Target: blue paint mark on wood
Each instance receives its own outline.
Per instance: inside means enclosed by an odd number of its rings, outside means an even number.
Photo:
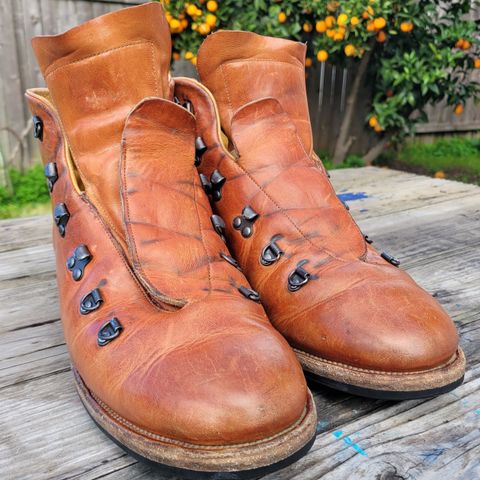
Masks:
[[[316,429],[316,435],[318,435],[326,430],[329,424],[330,423],[326,420],[320,420],[322,421],[318,421]]]
[[[343,437],[343,442],[347,445],[352,448],[358,453],[363,456],[368,457],[368,454],[356,443],[352,440],[350,436],[347,436]],[[336,438],[339,439],[343,436],[343,431],[336,431],[331,434]]]
[[[432,463],[436,461],[443,453],[445,450],[442,448],[435,448],[431,450],[421,454],[421,455],[426,463]]]
[[[351,201],[362,200],[368,198],[368,195],[364,192],[347,192],[345,193],[339,193],[338,198],[342,201]]]

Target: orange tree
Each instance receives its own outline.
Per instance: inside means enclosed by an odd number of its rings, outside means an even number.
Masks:
[[[335,164],[345,160],[354,139],[350,132],[359,97],[365,84],[370,91],[370,110],[365,120],[365,126],[375,132],[378,140],[370,151],[366,153],[365,159],[369,164],[391,142],[400,142],[414,130],[416,124],[427,121],[426,107],[444,101],[460,116],[468,98],[478,99],[480,84],[472,78],[471,70],[480,68],[480,53],[479,20],[468,20],[477,12],[480,2],[468,0],[454,0],[439,2],[432,0],[346,0],[342,1],[326,0],[207,0],[189,1],[163,0],[173,37],[175,60],[182,55],[195,64],[197,50],[204,37],[216,29],[240,29],[307,42],[308,50],[306,64],[308,68],[314,61],[326,62],[355,69],[354,81],[348,95],[345,111],[335,144],[333,159]]]

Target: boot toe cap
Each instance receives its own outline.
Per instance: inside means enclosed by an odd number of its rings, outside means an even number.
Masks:
[[[231,303],[227,310],[222,305],[205,308],[198,303],[189,314],[189,306],[175,320],[149,323],[148,334],[137,333],[128,340],[130,356],[128,362],[120,348],[110,357],[113,364],[117,355],[120,363],[131,369],[116,372],[109,389],[103,389],[102,400],[124,419],[142,429],[165,438],[196,445],[232,445],[260,441],[276,435],[295,424],[304,415],[309,395],[300,365],[293,352],[286,342],[263,317],[251,312],[243,299]],[[188,324],[188,334],[184,329]]]
[[[307,324],[308,333],[300,342],[307,351],[320,357],[361,368],[381,371],[404,372],[413,372],[435,368],[448,362],[458,349],[458,337],[454,323],[443,309],[431,296],[412,281],[402,281],[398,283],[365,282],[343,292],[332,299],[321,303],[307,314]]]

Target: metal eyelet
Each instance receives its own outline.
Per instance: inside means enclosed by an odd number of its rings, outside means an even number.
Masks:
[[[399,260],[392,256],[384,252],[382,252],[381,255],[381,257],[391,264],[396,267],[399,267],[401,262]]]
[[[222,252],[220,252],[220,257],[236,268],[241,271],[242,270],[238,261],[229,255],[226,254]]]
[[[33,132],[34,138],[39,139],[37,140],[43,141],[43,123],[42,119],[38,116],[37,117],[36,115],[32,117],[33,125]]]
[[[224,242],[226,242],[226,239],[224,234],[225,232],[225,228],[226,226],[224,220],[218,215],[215,214],[211,216],[211,220],[213,227],[217,234],[221,237]]]
[[[86,315],[94,311],[100,307],[103,301],[103,299],[98,288],[96,288],[84,296],[80,302],[80,312],[82,315]]]
[[[271,239],[269,244],[265,246],[261,253],[260,258],[260,263],[265,266],[269,266],[273,264],[278,261],[281,256],[285,252],[277,245],[276,241],[282,237],[280,235],[276,235]]]
[[[239,230],[244,238],[249,238],[253,233],[253,226],[254,222],[259,218],[259,214],[254,211],[252,207],[246,206],[243,210],[241,216],[237,216],[233,221],[233,227],[237,230]]]
[[[370,239],[368,235],[364,235],[365,242],[369,244],[372,244],[373,242],[374,241]]]
[[[199,166],[201,162],[201,159],[203,155],[207,150],[208,148],[201,137],[200,136],[195,139],[195,152],[196,150],[195,158],[195,166]]]
[[[211,189],[212,201],[216,202],[220,201],[222,197],[222,193],[221,190],[227,179],[221,174],[219,170],[215,169],[211,175],[210,179]]]
[[[209,195],[214,202],[221,200],[222,196],[221,190],[226,181],[226,179],[218,170],[214,170],[211,175],[210,179],[204,174],[200,173],[199,175],[202,186],[206,194]]]
[[[200,172],[199,176],[201,184],[204,190],[207,195],[211,195],[210,194],[212,190],[212,185],[210,181],[206,175],[201,173]]]
[[[86,245],[79,245],[74,251],[72,255],[68,258],[66,264],[68,269],[72,272],[72,276],[73,280],[78,281],[83,277],[85,266],[92,260],[92,256]]]
[[[291,292],[296,292],[306,284],[309,280],[311,275],[302,267],[309,261],[303,260],[297,264],[297,266],[293,272],[291,272],[288,278],[288,290]]]
[[[247,298],[258,303],[259,301],[260,303],[260,297],[259,293],[254,290],[244,286],[240,286],[238,289],[240,293],[246,297]]]
[[[70,216],[68,209],[64,203],[60,203],[55,206],[54,211],[54,220],[58,228],[60,235],[64,238],[66,231],[66,226],[69,220]]]
[[[97,338],[97,342],[98,346],[102,347],[106,345],[111,341],[120,335],[123,330],[123,327],[117,318],[114,317],[102,325],[98,333]]]
[[[47,179],[47,183],[49,190],[50,194],[53,190],[54,185],[58,179],[58,173],[57,169],[56,164],[55,162],[50,162],[45,165],[44,170],[44,174]]]

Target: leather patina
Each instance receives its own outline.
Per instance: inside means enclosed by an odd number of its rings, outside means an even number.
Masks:
[[[200,173],[208,178],[216,170],[226,179],[222,187],[222,198],[211,206],[226,221],[226,238],[235,256],[254,289],[258,291],[271,321],[296,350],[305,368],[312,370],[312,362],[304,362],[305,355],[354,372],[365,370],[365,380],[359,377],[354,381],[369,388],[381,377],[381,390],[401,388],[399,379],[418,371],[417,384],[408,389],[426,389],[462,379],[465,363],[454,324],[442,307],[407,274],[395,266],[396,259],[378,253],[366,239],[343,204],[337,197],[325,169],[313,151],[305,88],[304,70],[305,44],[238,31],[220,31],[209,36],[199,50],[197,68],[203,85],[187,79],[176,79],[175,93],[180,98],[190,98],[199,116],[199,131],[208,147],[198,168]],[[249,235],[242,234],[242,211],[248,207],[258,214]],[[423,373],[439,370],[438,377],[428,379]],[[456,368],[448,370],[446,366],[453,362]],[[267,248],[267,261],[261,260]]]
[[[173,101],[173,82],[169,75],[170,49],[169,29],[160,4],[152,3],[107,14],[60,35],[33,38],[33,46],[49,89],[30,89],[26,96],[33,115],[42,121],[42,140],[39,144],[54,205],[66,205],[53,229],[62,323],[80,395],[88,410],[98,424],[129,450],[155,462],[182,469],[219,472],[256,469],[277,463],[310,445],[314,436],[316,413],[299,364],[289,345],[271,325],[260,303],[244,296],[242,289],[252,289],[243,273],[225,258],[233,258],[211,221],[213,213],[195,167],[197,117]]]

